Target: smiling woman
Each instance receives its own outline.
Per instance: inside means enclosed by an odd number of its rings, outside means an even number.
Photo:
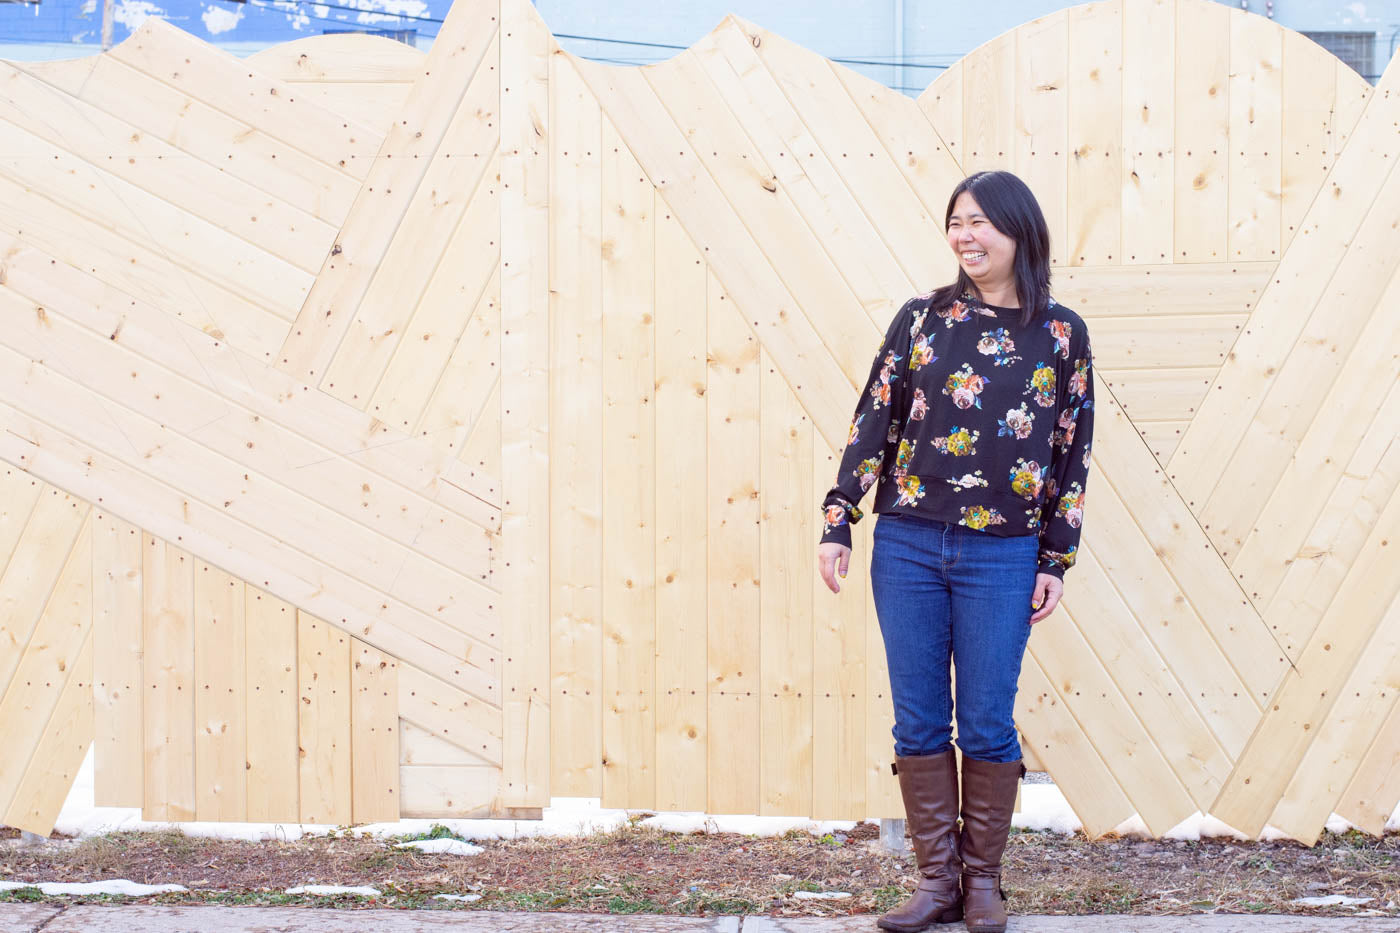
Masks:
[[[911,900],[879,921],[882,928],[908,933],[965,915],[969,930],[1003,931],[1007,922],[998,879],[1022,762],[1012,711],[1030,626],[1051,614],[1061,598],[1063,573],[1074,564],[1082,518],[1093,422],[1092,356],[1084,321],[1049,296],[1049,235],[1041,210],[1026,184],[1009,172],[982,172],[962,180],[949,199],[944,228],[960,267],[955,283],[907,301],[890,326],[855,414],[836,483],[825,499],[819,570],[833,593],[850,565],[850,525],[862,517],[856,503],[878,481],[871,585],[886,649],[895,715],[895,765],[922,878]],[[960,844],[958,840],[959,782],[952,744],[955,707],[962,760]],[[955,705],[950,667],[959,669]]]

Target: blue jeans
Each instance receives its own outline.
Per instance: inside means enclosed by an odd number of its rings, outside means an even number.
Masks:
[[[1010,762],[1022,758],[1013,716],[1019,674],[1029,634],[1030,602],[1037,572],[1038,536],[998,537],[958,525],[907,515],[881,514],[875,527],[871,572],[873,596],[887,655],[895,717],[895,752],[898,757],[938,754],[951,748],[954,698],[950,685],[950,663],[956,666],[957,745],[965,756],[985,762]]]

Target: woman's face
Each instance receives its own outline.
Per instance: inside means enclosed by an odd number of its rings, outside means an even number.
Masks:
[[[950,246],[958,257],[961,267],[978,286],[985,291],[986,286],[999,286],[1014,280],[1014,260],[1016,252],[1016,241],[998,230],[985,215],[971,193],[964,190],[956,199],[953,211],[948,221],[947,235]]]

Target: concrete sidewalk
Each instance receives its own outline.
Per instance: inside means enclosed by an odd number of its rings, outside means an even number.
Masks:
[[[416,933],[420,931],[449,931],[459,933],[735,933],[876,933],[874,915],[829,919],[778,919],[763,917],[684,918],[649,915],[631,916],[473,911],[326,910],[307,908],[172,907],[145,905],[88,905],[58,906],[0,903],[0,933],[227,933],[357,933]],[[1384,918],[1327,919],[1283,916],[1195,915],[1180,917],[1097,916],[1093,917],[1013,917],[1007,933],[1241,933],[1400,933],[1400,920]],[[963,933],[961,923],[931,928],[938,933]]]

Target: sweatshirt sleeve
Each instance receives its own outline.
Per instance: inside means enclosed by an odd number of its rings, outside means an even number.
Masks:
[[[1082,526],[1094,419],[1094,396],[1091,346],[1081,323],[1079,333],[1071,336],[1069,353],[1059,364],[1058,419],[1052,438],[1053,450],[1047,487],[1047,497],[1042,509],[1039,552],[1039,571],[1063,578],[1065,571],[1074,565]]]
[[[822,507],[824,519],[821,543],[834,542],[851,547],[850,525],[864,517],[858,505],[862,497],[879,479],[891,433],[899,430],[899,422],[893,415],[893,404],[898,395],[899,380],[907,378],[907,357],[914,308],[919,299],[911,299],[896,314],[873,361],[869,377],[857,404],[835,483],[825,498]]]

